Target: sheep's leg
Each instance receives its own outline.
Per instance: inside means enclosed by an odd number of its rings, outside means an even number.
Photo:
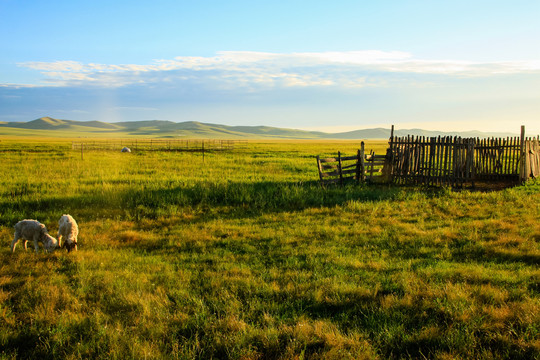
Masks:
[[[58,243],[58,245],[61,249],[62,245],[61,244],[62,236],[60,232],[58,232],[57,237]]]
[[[35,249],[36,254],[39,253],[39,248],[38,241],[40,236],[39,234],[35,234],[33,238],[33,241]]]
[[[21,235],[17,232],[15,232],[14,239],[11,244],[11,251],[14,252],[17,244],[19,240],[20,236]]]
[[[24,241],[24,245],[25,251],[27,250],[27,246],[28,240],[25,239]]]

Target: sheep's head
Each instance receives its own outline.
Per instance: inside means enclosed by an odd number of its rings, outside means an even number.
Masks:
[[[73,241],[66,241],[63,246],[66,248],[68,253],[72,251],[73,249],[77,250],[77,243]]]
[[[43,245],[46,251],[51,252],[59,248],[58,242],[55,238],[48,234],[45,234],[44,238]]]

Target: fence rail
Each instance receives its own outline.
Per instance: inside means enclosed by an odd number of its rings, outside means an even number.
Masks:
[[[341,184],[354,180],[359,181],[360,164],[362,164],[360,150],[358,150],[357,156],[350,156],[342,157],[339,151],[337,158],[332,157],[324,158],[317,157],[317,164],[319,172],[319,176],[321,183],[326,184],[338,183]]]
[[[247,140],[224,140],[202,139],[118,139],[108,140],[99,140],[72,142],[72,149],[79,150],[82,148],[84,151],[91,150],[114,150],[119,151],[124,147],[128,147],[133,151],[202,151],[213,150],[217,151],[226,150],[232,150],[236,148],[243,147],[247,144]]]

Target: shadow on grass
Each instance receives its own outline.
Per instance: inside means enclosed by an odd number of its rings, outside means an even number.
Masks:
[[[540,255],[536,254],[507,252],[494,249],[478,249],[471,251],[461,249],[456,251],[452,255],[452,260],[459,262],[470,262],[472,261],[480,263],[492,262],[493,263],[520,263],[528,265],[536,265],[540,264]]]
[[[411,196],[424,196],[429,197],[440,196],[447,190],[428,188],[415,188],[414,192],[403,187],[380,185],[359,185],[337,186],[322,188],[317,180],[308,182],[271,182],[237,183],[233,182],[223,183],[198,183],[174,188],[145,191],[131,190],[122,195],[125,208],[133,210],[134,215],[139,216],[136,209],[146,210],[142,217],[152,217],[158,215],[159,209],[176,208],[190,208],[199,210],[204,213],[203,221],[214,216],[237,218],[256,216],[266,213],[300,211],[312,208],[331,207],[340,206],[352,201],[357,202],[374,202],[387,201],[395,199],[405,199]]]
[[[60,197],[40,198],[31,194],[8,198],[0,202],[0,226],[12,226],[18,221],[25,218],[37,219],[42,222],[55,222],[64,212],[88,219],[86,220],[112,217],[131,220],[139,220],[143,218],[156,218],[181,209],[189,209],[204,214],[204,218],[217,214],[220,216],[247,217],[267,212],[297,211],[315,207],[331,207],[344,204],[349,201],[373,202],[387,200],[403,196],[404,192],[403,188],[383,186],[365,186],[367,185],[322,188],[316,180],[308,182],[263,182],[245,183],[227,182],[223,183],[201,182],[174,188],[152,189],[137,188],[116,192],[110,190],[103,192],[97,188],[95,193]],[[436,194],[432,189],[425,193]]]
[[[147,189],[142,185],[126,190],[103,189],[98,187],[93,193],[77,194],[63,197],[59,196],[46,198],[31,192],[4,197],[0,202],[0,226],[12,226],[18,221],[24,218],[33,218],[38,220],[55,222],[62,214],[68,213],[89,219],[111,218],[133,220],[166,216],[173,212],[188,209],[204,215],[203,219],[217,215],[221,217],[248,217],[265,213],[289,211],[299,211],[311,208],[330,207],[343,205],[350,201],[361,202],[373,202],[412,199],[416,197],[438,198],[447,196],[449,190],[445,188],[412,186],[414,187],[373,184],[350,184],[343,186],[330,186],[323,188],[318,181],[296,182],[282,182],[272,181],[258,182],[204,181],[206,182],[186,183],[176,188]]]

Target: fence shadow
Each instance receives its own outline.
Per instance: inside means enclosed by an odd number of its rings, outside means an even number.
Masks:
[[[22,218],[36,218],[42,221],[57,222],[58,217],[64,213],[69,213],[89,220],[107,218],[128,218],[137,220],[146,217],[157,217],[166,213],[171,208],[190,208],[200,215],[202,222],[210,216],[231,217],[247,217],[258,216],[264,213],[275,213],[289,211],[300,211],[311,208],[332,207],[345,204],[350,201],[365,202],[379,202],[407,196],[408,190],[404,187],[381,185],[351,184],[343,187],[337,186],[321,187],[317,180],[303,182],[274,182],[270,181],[247,183],[224,182],[220,183],[204,182],[175,187],[151,190],[135,188],[118,192],[97,192],[93,194],[78,194],[67,197],[57,197],[30,199],[21,199],[19,195],[3,199],[0,203],[0,207],[3,211],[0,217],[0,226],[12,226]],[[416,187],[415,192],[435,196],[445,190]]]
[[[331,207],[344,204],[349,201],[374,202],[393,199],[404,192],[404,188],[382,185],[374,186],[352,184],[344,187],[333,186],[322,188],[318,181],[314,180],[306,182],[274,182],[270,181],[249,183],[201,183],[180,187],[147,191],[129,191],[123,195],[126,206],[130,208],[143,207],[155,208],[169,205],[199,208],[230,208],[232,213],[257,214],[268,212],[299,211],[310,208]],[[431,189],[424,190],[430,193],[435,193],[439,190]]]

